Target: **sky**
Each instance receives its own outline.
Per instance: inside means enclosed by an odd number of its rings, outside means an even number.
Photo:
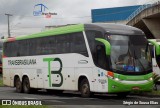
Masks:
[[[10,17],[11,36],[18,36],[32,34],[34,33],[43,31],[45,26],[58,25],[72,24],[83,23],[90,23],[91,21],[91,9],[108,8],[114,7],[129,6],[143,4],[149,3],[158,0],[0,0],[0,36],[7,36],[7,16],[4,14],[6,13],[14,15]],[[37,4],[44,4],[48,8],[47,12],[56,13],[58,14],[54,15],[50,18],[46,18],[43,16],[35,16],[34,17],[33,12],[36,8],[33,7]]]

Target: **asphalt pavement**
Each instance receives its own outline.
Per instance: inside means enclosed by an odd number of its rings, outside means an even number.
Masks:
[[[138,96],[134,96],[130,95],[128,97],[124,98],[117,98],[117,96],[116,95],[104,94],[96,94],[94,97],[90,98],[81,98],[80,94],[78,92],[74,92],[66,91],[64,93],[60,94],[53,94],[48,93],[44,90],[39,91],[33,94],[17,93],[16,94],[15,88],[7,87],[0,87],[0,99],[5,99],[14,100],[18,99],[19,100],[41,100],[43,104],[48,105],[50,106],[48,107],[61,108],[82,108],[80,107],[87,108],[127,108],[160,108],[160,98]],[[135,104],[135,102],[139,102],[139,104]],[[152,105],[150,102],[150,101],[152,101]],[[149,102],[149,105],[148,103]]]
[[[159,98],[155,97],[148,97],[140,96],[130,95],[125,98],[119,98],[115,95],[107,94],[96,94],[91,98],[81,98],[80,93],[76,92],[74,92],[66,91],[60,94],[56,94],[52,93],[53,94],[48,93],[44,90],[41,90],[35,93],[31,94],[20,93],[16,93],[15,88],[7,87],[0,87],[0,99],[7,100],[5,99],[14,100],[41,100],[44,105],[49,105],[49,108],[76,108],[82,108],[80,107],[87,108],[160,108],[160,96]],[[158,89],[160,90],[160,85],[158,85]],[[133,103],[135,102],[140,102],[137,104]],[[1,74],[0,76],[0,80],[2,78]],[[153,101],[153,103],[152,104],[149,102]],[[149,104],[147,103],[148,101],[149,103]],[[158,104],[155,103],[158,102]]]

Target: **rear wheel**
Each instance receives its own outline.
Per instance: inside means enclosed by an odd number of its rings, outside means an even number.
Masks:
[[[22,93],[23,89],[22,88],[22,82],[21,82],[19,77],[17,78],[16,78],[15,82],[16,92],[21,93]]]
[[[31,89],[30,87],[30,83],[28,77],[25,77],[23,80],[23,87],[24,93],[30,93]]]
[[[85,98],[90,97],[91,94],[90,89],[89,83],[87,79],[83,79],[80,84],[80,88],[81,96]]]

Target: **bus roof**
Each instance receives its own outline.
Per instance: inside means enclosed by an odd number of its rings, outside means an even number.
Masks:
[[[21,40],[35,38],[49,36],[64,34],[68,33],[79,32],[86,30],[99,30],[105,32],[109,32],[113,34],[117,33],[122,34],[126,34],[131,35],[135,34],[142,35],[143,33],[142,31],[136,28],[130,26],[119,24],[115,24],[99,23],[91,24],[93,23],[89,24],[82,24],[70,25],[62,27],[55,28],[53,29],[38,33],[25,36],[23,36],[12,38],[5,39],[4,42],[12,41],[17,40]]]
[[[89,29],[93,30],[91,29],[97,30],[95,29],[101,28],[101,30],[103,30],[106,34],[106,32],[110,34],[114,34],[129,35],[133,35],[137,36],[140,35],[144,35],[143,31],[137,28],[130,26],[122,24],[118,24],[108,23],[95,23],[91,24],[85,24],[85,28],[86,30]]]

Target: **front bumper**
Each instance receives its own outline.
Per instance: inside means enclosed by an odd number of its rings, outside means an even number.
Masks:
[[[124,83],[123,81],[117,81],[111,78],[108,78],[108,92],[111,93],[125,92],[136,91],[151,91],[153,87],[153,81],[147,80],[146,79],[143,83],[143,81],[139,81],[139,82],[141,82],[142,83],[137,83],[138,81],[131,81],[127,81],[128,83]],[[139,89],[134,89],[137,88]],[[130,83],[128,82],[132,82]]]

